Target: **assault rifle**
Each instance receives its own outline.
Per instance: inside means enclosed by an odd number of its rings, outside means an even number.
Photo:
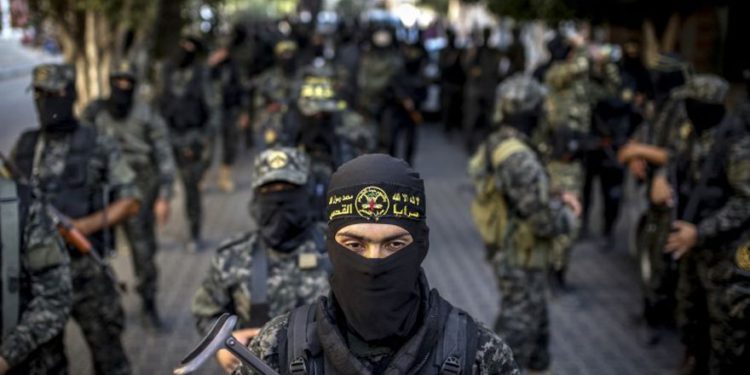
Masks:
[[[125,292],[126,288],[124,283],[119,282],[112,269],[101,257],[87,237],[76,228],[71,219],[48,202],[44,193],[40,190],[38,186],[30,183],[30,182],[3,153],[0,153],[0,159],[12,178],[21,184],[31,187],[32,196],[42,202],[45,213],[66,243],[74,248],[80,253],[89,256],[115,284],[121,291]]]
[[[201,341],[181,362],[178,367],[172,372],[176,375],[181,375],[193,373],[197,370],[208,360],[212,358],[219,349],[226,349],[234,355],[243,363],[263,375],[278,375],[278,373],[257,357],[244,345],[236,340],[232,335],[237,320],[236,316],[225,313],[220,316],[213,324],[209,332]]]

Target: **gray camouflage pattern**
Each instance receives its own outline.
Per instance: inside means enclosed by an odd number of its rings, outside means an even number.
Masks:
[[[263,151],[254,159],[254,170],[252,188],[254,189],[270,182],[276,182],[278,181],[291,183],[297,185],[306,185],[310,171],[310,157],[302,151],[289,147],[275,147]]]
[[[236,314],[238,318],[237,329],[250,328],[252,296],[252,252],[255,246],[264,246],[256,233],[251,233],[234,240],[229,241],[218,249],[211,262],[211,267],[198,290],[193,297],[192,310],[198,331],[202,334],[207,333],[215,319],[224,313]],[[264,249],[268,254],[268,290],[269,316],[273,317],[286,313],[299,306],[310,303],[329,292],[328,272],[321,266],[325,260],[315,241],[310,238],[289,254],[284,254],[269,248]],[[317,258],[317,267],[302,270],[298,263],[302,254],[311,254]],[[323,226],[316,226],[316,230],[322,230]]]
[[[673,98],[685,99],[689,98],[709,103],[723,104],[727,97],[730,88],[728,82],[721,77],[711,74],[699,74],[690,78],[686,84],[682,87],[676,89],[671,93]]]
[[[44,213],[41,205],[32,201],[23,233],[25,245],[21,255],[21,285],[26,285],[30,293],[27,300],[22,297],[18,324],[9,334],[0,339],[0,357],[4,358],[11,367],[10,374],[38,375],[55,374],[65,374],[67,364],[62,346],[62,335],[72,306],[72,291],[69,258],[59,237]]]
[[[73,306],[71,314],[81,328],[91,350],[95,369],[103,373],[126,375],[130,373],[130,366],[121,341],[121,335],[124,325],[124,314],[120,301],[120,297],[114,284],[90,258],[76,255],[71,262],[71,269],[73,288]],[[113,201],[130,198],[142,199],[135,183],[135,174],[126,163],[115,140],[97,131],[93,154],[88,164],[86,185],[93,190],[108,186]],[[40,140],[44,139],[44,149],[35,176],[40,181],[52,182],[60,178],[65,166],[70,136],[46,137],[41,133]],[[41,185],[40,189],[45,192],[53,191],[50,186]],[[54,196],[49,194],[47,199],[54,200]],[[12,157],[15,159],[16,149]]]
[[[536,370],[546,370],[549,366],[549,321],[546,298],[547,288],[545,271],[549,261],[554,239],[570,230],[572,216],[561,202],[551,194],[549,179],[542,163],[531,148],[513,153],[498,165],[493,165],[492,169],[497,189],[505,195],[510,216],[508,238],[513,238],[521,223],[528,224],[534,239],[530,256],[526,254],[527,248],[517,248],[516,241],[506,241],[506,245],[497,251],[491,263],[497,279],[502,302],[500,312],[495,324],[495,330],[511,347],[517,362],[521,367]],[[500,147],[504,141],[515,139],[525,143],[527,138],[510,126],[501,126],[480,149],[473,160],[479,160],[487,147]],[[476,176],[482,173],[477,166],[471,165],[476,170],[470,170],[470,175]],[[531,259],[524,265],[517,259]]]
[[[515,363],[512,351],[500,337],[482,324],[478,323],[476,359],[472,368],[471,373],[475,375],[521,375]],[[279,371],[279,336],[285,334],[289,323],[288,320],[289,314],[284,314],[276,317],[267,323],[256,338],[250,343],[249,347],[253,353],[275,370]],[[375,352],[372,358],[359,358],[367,368],[374,368],[383,355]],[[241,366],[232,374],[237,375],[243,375],[256,374],[245,366]]]

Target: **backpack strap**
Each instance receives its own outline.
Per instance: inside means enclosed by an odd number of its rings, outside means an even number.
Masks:
[[[309,304],[298,307],[290,312],[288,324],[286,332],[286,355],[279,356],[282,361],[281,369],[283,373],[293,375],[302,375],[315,374],[314,364],[312,360],[314,356],[318,351],[315,346],[316,325],[314,324],[315,316],[315,308],[318,304]]]
[[[490,150],[488,147],[488,153],[492,153],[489,160],[491,161],[490,166],[494,168],[500,165],[512,155],[518,152],[530,149],[523,142],[515,138],[510,138],[503,141],[498,145]]]
[[[252,303],[251,304],[251,319],[250,326],[255,327],[260,327],[270,319],[268,297],[268,255],[265,248],[260,245],[259,241],[255,241],[252,251],[251,292]]]
[[[439,375],[450,375],[471,374],[473,363],[476,356],[476,346],[477,338],[476,336],[477,326],[473,319],[460,309],[454,307],[451,310],[446,321],[441,341],[439,342],[435,357],[435,365],[438,369]]]

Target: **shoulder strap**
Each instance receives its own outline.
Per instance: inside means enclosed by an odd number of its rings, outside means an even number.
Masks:
[[[252,251],[251,293],[251,320],[250,325],[254,327],[260,327],[270,319],[268,297],[268,255],[265,248],[260,243],[260,241],[255,241]]]
[[[450,312],[446,321],[441,341],[439,343],[435,357],[435,365],[439,370],[439,374],[444,375],[449,375],[470,374],[476,354],[476,333],[477,327],[475,322],[468,314],[457,308],[453,307]]]
[[[491,152],[491,166],[496,167],[500,165],[512,155],[518,152],[530,149],[524,143],[519,140],[515,138],[510,138],[503,141],[496,147],[495,146]]]
[[[33,130],[23,133],[18,142],[16,148],[16,153],[14,163],[19,169],[22,175],[30,178],[32,173],[36,145],[38,141],[40,132],[39,130]]]
[[[2,338],[15,328],[18,322],[20,305],[20,266],[21,234],[18,191],[15,183],[8,179],[0,179],[0,246],[2,250],[0,261],[1,271],[0,278],[2,301]]]
[[[294,309],[289,315],[289,320],[286,333],[286,356],[280,359],[282,363],[281,369],[283,374],[300,375],[314,374],[313,351],[313,342],[315,339],[315,308],[318,304],[307,304]]]

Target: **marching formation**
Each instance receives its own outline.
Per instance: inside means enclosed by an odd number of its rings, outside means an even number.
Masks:
[[[251,197],[247,231],[225,240],[215,251],[190,306],[199,334],[208,334],[225,313],[238,317],[231,335],[273,370],[285,374],[361,373],[476,374],[550,373],[551,364],[548,301],[550,294],[571,293],[565,274],[577,256],[572,247],[580,238],[592,236],[594,180],[598,180],[604,205],[602,250],[612,249],[627,179],[634,179],[648,205],[638,224],[633,245],[643,284],[644,320],[655,336],[676,326],[686,350],[680,374],[739,374],[750,368],[750,98],[731,99],[730,84],[718,75],[693,73],[688,63],[665,53],[647,65],[637,39],[617,46],[593,40],[585,25],[555,32],[546,47],[550,59],[533,66],[527,61],[526,29],[515,28],[503,49],[493,43],[497,30],[487,28],[465,36],[447,27],[422,30],[375,19],[362,23],[342,22],[333,29],[285,19],[249,27],[239,26],[215,39],[185,33],[171,58],[154,67],[119,61],[110,68],[108,96],[81,105],[76,116],[76,70],[66,64],[43,64],[33,69],[31,85],[40,127],[23,133],[8,157],[3,156],[0,189],[2,257],[2,337],[0,348],[0,374],[67,374],[62,335],[69,317],[81,327],[97,374],[132,374],[122,340],[125,318],[119,295],[124,288],[106,261],[114,250],[116,226],[121,226],[131,250],[144,327],[156,333],[167,329],[160,313],[156,232],[168,221],[176,182],[181,182],[188,227],[185,253],[208,251],[203,235],[203,190],[215,155],[219,156],[218,188],[227,193],[235,189],[233,165],[249,151],[253,158]],[[414,165],[421,128],[437,120],[450,140],[456,139],[471,156],[467,171],[475,189],[471,212],[502,298],[495,326],[488,328],[432,290],[421,265],[430,247],[424,182]],[[226,373],[247,374],[257,371],[223,348],[214,356]]]

